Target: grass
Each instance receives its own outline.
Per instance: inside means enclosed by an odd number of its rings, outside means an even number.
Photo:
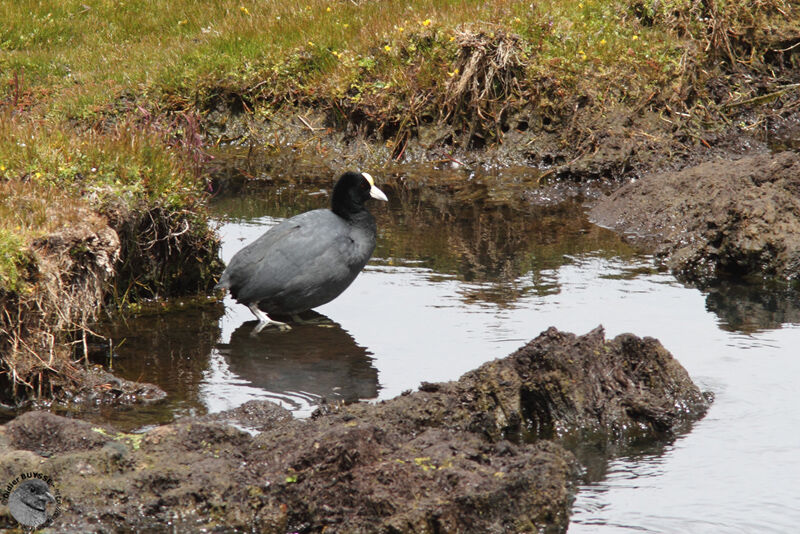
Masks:
[[[24,277],[22,270],[27,262],[23,249],[23,242],[17,234],[4,229],[0,229],[0,287],[5,288],[11,291],[18,292],[23,291],[22,281]]]
[[[616,0],[520,2],[495,1],[329,2],[320,0],[295,3],[245,0],[205,2],[201,10],[190,0],[133,2],[75,0],[63,2],[58,6],[32,0],[2,3],[0,16],[5,22],[0,34],[0,70],[7,73],[23,72],[27,83],[50,117],[86,118],[104,110],[123,94],[132,92],[146,99],[173,96],[183,104],[201,96],[202,90],[228,87],[245,94],[266,79],[278,83],[262,85],[260,95],[280,99],[300,90],[307,97],[339,96],[357,98],[365,92],[435,91],[446,78],[459,51],[454,41],[458,28],[468,23],[491,32],[500,29],[520,34],[529,77],[538,73],[576,85],[587,74],[601,77],[622,96],[637,96],[642,82],[631,84],[634,77],[656,81],[674,75],[685,52],[686,35],[702,41],[709,29],[701,16],[715,16],[735,33],[761,25],[765,16],[793,12],[797,2],[775,0],[754,2],[716,1],[712,13],[702,13],[698,2],[687,0],[625,2]],[[717,34],[711,35],[711,45],[726,47]]]
[[[14,114],[7,112],[0,117],[0,235],[6,236],[3,242],[24,245],[65,227],[88,222],[109,205],[123,203],[132,208],[142,201],[179,209],[196,200],[200,189],[192,167],[193,163],[186,150],[175,148],[163,134],[154,128],[119,125],[108,131],[74,129],[62,122],[56,128],[50,120],[33,118],[23,113]],[[16,278],[6,272],[13,261],[9,258],[22,256],[6,255],[0,268],[0,275],[11,280]]]

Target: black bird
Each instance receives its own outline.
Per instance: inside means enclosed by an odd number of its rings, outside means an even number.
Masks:
[[[42,480],[35,478],[30,478],[20,483],[18,487],[9,495],[8,502],[8,508],[14,518],[23,526],[35,528],[45,523],[48,518],[46,511],[46,507],[48,503],[56,503],[55,499],[49,491],[49,485]]]
[[[224,271],[215,289],[226,288],[238,302],[247,306],[259,321],[256,331],[271,323],[281,329],[290,329],[288,325],[270,318],[268,314],[289,315],[297,320],[297,314],[329,302],[341,294],[353,281],[370,259],[376,243],[376,224],[372,215],[366,210],[365,202],[370,198],[386,201],[388,197],[375,186],[373,178],[367,173],[346,172],[338,180],[333,189],[330,209],[318,209],[303,213],[286,220],[270,229],[255,241],[235,254]]]

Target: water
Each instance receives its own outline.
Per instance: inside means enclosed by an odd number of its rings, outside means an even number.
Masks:
[[[587,222],[580,202],[568,202],[552,208],[525,208],[446,188],[402,187],[395,182],[386,185],[390,205],[372,203],[380,234],[374,260],[340,298],[316,310],[332,323],[297,326],[290,332],[250,335],[255,324],[249,310],[226,297],[225,303],[143,318],[112,326],[114,372],[128,378],[155,382],[170,394],[166,405],[104,415],[131,429],[167,421],[176,416],[221,411],[255,398],[272,400],[306,417],[320,400],[388,399],[425,381],[451,380],[491,359],[507,355],[550,326],[581,334],[602,323],[609,337],[625,332],[658,338],[683,364],[697,384],[717,397],[707,416],[671,443],[646,444],[609,460],[581,452],[587,471],[574,503],[570,533],[621,532],[685,533],[796,532],[800,521],[800,390],[795,383],[800,371],[800,299],[793,293],[728,283],[704,292],[684,287],[668,274],[654,269],[652,259],[633,250],[613,234]],[[286,184],[218,200],[214,207],[223,239],[222,256],[224,261],[283,217],[327,204],[328,198],[318,185]],[[478,176],[456,175],[456,179],[481,182]]]

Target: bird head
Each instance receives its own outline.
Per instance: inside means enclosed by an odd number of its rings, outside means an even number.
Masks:
[[[343,174],[338,180],[334,187],[331,203],[331,209],[338,215],[347,219],[352,215],[365,210],[364,203],[371,198],[386,201],[388,200],[386,196],[375,184],[373,177],[369,174],[365,172],[361,173],[349,171]]]

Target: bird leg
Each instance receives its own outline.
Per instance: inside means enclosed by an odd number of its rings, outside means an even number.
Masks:
[[[259,333],[265,326],[274,325],[280,330],[290,330],[291,328],[288,324],[271,319],[266,313],[259,309],[257,303],[252,303],[247,306],[259,321],[259,324],[255,327],[254,333]]]

